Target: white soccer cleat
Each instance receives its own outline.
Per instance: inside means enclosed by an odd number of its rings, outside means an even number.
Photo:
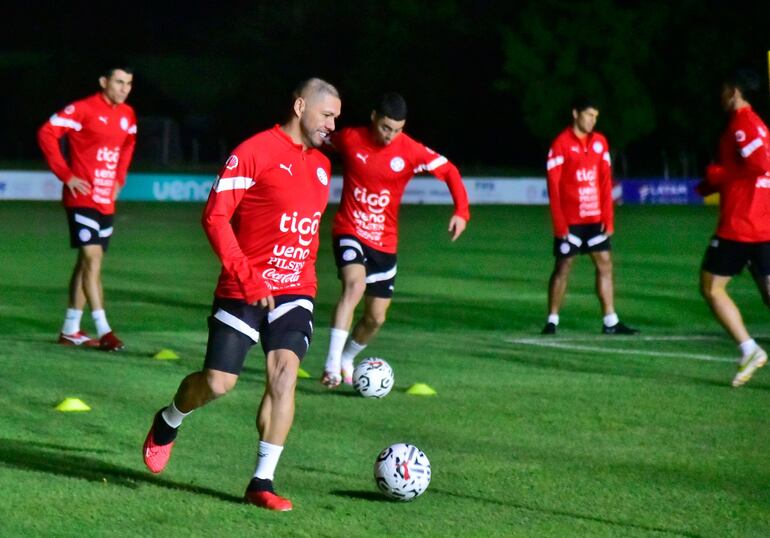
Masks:
[[[340,373],[336,373],[328,371],[324,371],[320,381],[323,385],[330,389],[336,388],[341,384],[342,380]]]
[[[750,380],[755,371],[765,365],[767,361],[767,354],[762,348],[757,347],[754,351],[740,359],[738,366],[738,371],[732,382],[732,387],[740,387]]]
[[[353,376],[354,368],[352,360],[350,363],[343,364],[341,370],[342,382],[347,385],[351,385],[352,387],[353,381]]]

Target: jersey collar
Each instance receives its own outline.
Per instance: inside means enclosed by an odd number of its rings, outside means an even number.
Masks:
[[[275,124],[272,130],[275,136],[279,138],[283,142],[287,145],[296,150],[300,152],[306,151],[302,144],[298,144],[294,142],[292,138],[282,130],[280,124]],[[309,151],[313,148],[307,148],[307,151]]]

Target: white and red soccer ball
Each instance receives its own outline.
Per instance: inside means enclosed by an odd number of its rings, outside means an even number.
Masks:
[[[363,396],[367,398],[381,398],[387,395],[393,387],[394,381],[394,376],[393,371],[389,364],[383,359],[375,357],[371,357],[362,360],[355,368],[353,374],[353,387]]]
[[[428,488],[431,478],[431,468],[429,460],[421,450],[412,444],[398,443],[385,448],[377,457],[374,467],[374,477],[379,490],[389,498],[404,501],[412,500],[423,493]]]

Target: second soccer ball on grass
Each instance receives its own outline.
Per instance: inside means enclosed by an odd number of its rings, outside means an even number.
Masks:
[[[393,371],[389,364],[383,359],[374,357],[370,357],[362,360],[355,368],[353,374],[353,386],[361,395],[367,398],[381,398],[387,395],[392,389],[394,382],[394,376]]]

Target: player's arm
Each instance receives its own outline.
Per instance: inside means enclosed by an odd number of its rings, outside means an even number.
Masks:
[[[136,118],[132,114],[131,124],[127,130],[127,135],[121,149],[119,162],[116,171],[115,199],[117,199],[119,193],[125,184],[128,169],[132,160],[136,144],[137,128]]]
[[[202,222],[204,230],[214,251],[220,260],[225,270],[236,277],[246,301],[251,304],[258,303],[271,309],[275,306],[270,290],[264,281],[253,269],[248,258],[241,249],[231,224],[233,214],[245,195],[247,189],[254,185],[255,178],[243,169],[247,168],[239,165],[232,172],[225,167],[221,176],[216,179],[203,212]]]
[[[766,146],[768,142],[767,138],[760,135],[758,127],[752,124],[744,126],[742,130],[744,134],[740,135],[738,130],[734,133],[737,146],[737,150],[740,156],[738,162],[739,172],[741,177],[750,177],[752,180],[758,176],[770,171],[770,152]]]
[[[561,196],[561,185],[563,172],[564,158],[563,153],[557,145],[553,145],[549,151],[546,165],[547,177],[547,184],[549,200],[549,206],[552,219],[553,232],[555,237],[566,238],[569,232],[567,221],[562,211]]]
[[[611,162],[611,158],[608,145],[605,142],[605,149],[599,169],[599,175],[601,199],[602,222],[605,235],[611,235],[614,233],[614,207],[612,191],[613,189],[613,179]]]
[[[415,173],[426,171],[447,184],[454,206],[454,211],[447,228],[453,242],[464,232],[470,217],[469,202],[467,192],[460,173],[456,166],[445,157],[436,153],[424,146],[420,145],[418,161],[420,163],[415,169]]]
[[[66,185],[75,197],[79,194],[90,194],[91,186],[89,182],[81,178],[76,177],[70,168],[61,151],[59,140],[70,132],[79,132],[82,128],[82,113],[76,105],[70,105],[63,110],[52,115],[39,129],[37,135],[38,144],[49,167],[56,177]]]

